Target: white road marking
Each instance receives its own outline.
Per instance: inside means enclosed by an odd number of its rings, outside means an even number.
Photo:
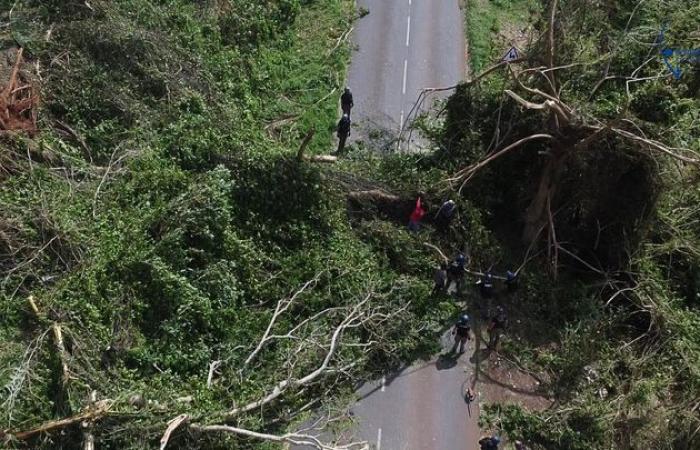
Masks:
[[[410,31],[411,19],[410,14],[407,19],[407,25],[406,40],[406,44],[407,48],[409,46],[410,38]]]
[[[386,377],[383,377],[381,381],[381,392],[385,392],[386,382]],[[403,110],[401,116],[403,122]]]
[[[381,445],[382,429],[380,428],[378,428],[377,443],[376,448],[377,450],[381,450]]]
[[[404,116],[404,110],[402,110],[400,116],[400,130],[403,130]],[[384,386],[382,386],[382,391],[384,391]]]
[[[406,92],[407,71],[407,66],[408,62],[406,58],[404,61],[403,77],[402,90],[402,94],[405,94]]]
[[[408,0],[409,7],[410,5],[411,7],[412,0]]]

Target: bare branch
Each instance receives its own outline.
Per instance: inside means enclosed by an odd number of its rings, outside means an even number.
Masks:
[[[552,140],[553,136],[546,134],[535,134],[519,140],[496,152],[484,159],[459,171],[454,177],[447,180],[451,182],[463,180],[461,190],[464,185],[470,179],[481,169],[510,151],[529,141],[540,139],[545,139]]]
[[[558,2],[557,0],[553,0],[551,8],[549,25],[548,42],[548,64],[549,68],[555,68],[554,60],[555,50],[554,27],[557,6]],[[546,74],[547,77],[550,81],[551,86],[553,90],[553,95],[557,96],[555,72],[551,71]]]
[[[250,363],[258,354],[266,343],[270,340],[269,336],[272,329],[280,315],[287,311],[294,302],[298,296],[302,294],[308,287],[317,283],[322,272],[320,272],[312,279],[307,282],[288,299],[283,299],[279,301],[267,328],[257,346],[246,359],[243,364],[244,367],[250,364]]]
[[[160,450],[164,450],[168,444],[171,434],[179,427],[184,423],[186,423],[189,421],[189,417],[187,414],[183,414],[176,417],[169,422],[167,427],[160,441]]]
[[[92,405],[83,412],[73,416],[58,420],[53,420],[45,423],[31,430],[21,432],[7,431],[0,431],[0,440],[6,436],[11,436],[16,439],[21,440],[26,440],[41,434],[49,433],[61,429],[86,421],[93,421],[105,416],[109,411],[113,403],[112,400],[103,400]]]
[[[316,437],[306,434],[302,434],[290,433],[282,435],[274,435],[265,433],[261,433],[237,427],[222,425],[210,425],[206,426],[196,425],[191,425],[190,429],[201,432],[220,432],[234,434],[272,442],[277,442],[303,446],[310,446],[319,450],[348,450],[352,449],[365,450],[369,450],[369,445],[365,442],[360,442],[343,445],[331,445],[323,443]]]
[[[223,414],[228,420],[242,413],[248,412],[270,403],[278,398],[289,389],[302,386],[312,382],[326,372],[329,364],[335,353],[339,345],[340,336],[346,329],[355,327],[362,323],[367,319],[362,309],[369,301],[373,294],[371,291],[364,299],[352,307],[347,316],[335,329],[332,335],[327,353],[322,363],[315,370],[304,376],[298,379],[290,378],[282,381],[277,384],[268,395],[258,400],[241,407],[233,409]],[[365,320],[361,320],[364,316]]]
[[[686,149],[673,149],[655,140],[641,137],[635,134],[625,130],[617,128],[611,128],[611,130],[619,135],[639,143],[645,144],[652,148],[662,152],[678,160],[695,165],[700,164],[700,159],[692,158],[674,152],[673,150],[690,151]]]

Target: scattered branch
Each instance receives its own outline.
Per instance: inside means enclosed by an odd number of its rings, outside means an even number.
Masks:
[[[298,296],[302,294],[308,287],[316,284],[323,272],[319,272],[314,278],[308,281],[289,298],[280,300],[277,305],[267,328],[257,346],[246,359],[243,364],[244,367],[250,364],[267,342],[271,341],[270,333],[280,315],[287,311],[294,303]]]
[[[319,450],[348,450],[352,449],[365,450],[369,450],[369,445],[365,442],[359,442],[343,445],[331,445],[323,443],[316,437],[306,434],[289,433],[282,435],[274,435],[265,433],[261,433],[245,429],[226,425],[210,425],[206,426],[198,425],[193,425],[189,428],[202,433],[209,432],[226,433],[238,435],[266,441],[284,443],[299,446],[309,446]],[[161,446],[161,450],[165,448]]]

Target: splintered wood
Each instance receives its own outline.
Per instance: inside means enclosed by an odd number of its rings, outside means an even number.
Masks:
[[[37,107],[38,99],[31,84],[22,81],[19,73],[22,62],[23,49],[20,48],[17,52],[16,60],[7,84],[0,92],[0,131],[25,131],[31,134],[35,133],[37,130],[36,124],[37,120]]]

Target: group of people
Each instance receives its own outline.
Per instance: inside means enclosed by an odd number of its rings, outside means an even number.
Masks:
[[[342,116],[337,125],[337,136],[339,140],[337,151],[338,153],[342,152],[345,146],[347,139],[350,135],[351,131],[351,121],[350,116],[351,110],[354,105],[353,95],[349,87],[346,87],[341,97],[341,102]]]
[[[435,215],[434,222],[437,230],[444,233],[448,230],[457,209],[456,203],[453,200],[449,199],[443,203]],[[417,232],[421,228],[423,219],[427,213],[427,209],[424,203],[421,195],[418,195],[415,206],[409,218],[408,228],[410,231]]]

